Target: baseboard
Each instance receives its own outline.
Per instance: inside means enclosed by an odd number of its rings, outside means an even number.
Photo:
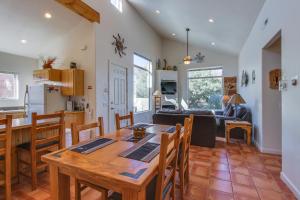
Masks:
[[[282,172],[280,174],[281,179],[289,188],[294,194],[297,199],[300,199],[300,191],[291,181],[285,174],[286,173]]]
[[[260,151],[263,153],[269,154],[282,155],[282,151],[277,149],[267,148],[261,147]]]
[[[226,142],[226,139],[223,137],[216,137],[216,140],[219,141]]]
[[[267,148],[265,148],[261,146],[260,145],[255,139],[254,143],[255,145],[261,153],[272,154],[278,155],[282,155],[282,151],[277,149]]]

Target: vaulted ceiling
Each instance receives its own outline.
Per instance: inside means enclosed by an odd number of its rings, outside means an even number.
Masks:
[[[0,7],[0,25],[1,29],[0,34],[0,51],[6,52],[14,54],[37,58],[41,50],[45,45],[49,44],[49,41],[66,33],[73,27],[79,23],[80,21],[85,19],[58,3],[52,0],[1,0]],[[48,20],[43,15],[47,12],[52,13],[52,19]],[[26,44],[22,44],[21,40],[26,40]]]
[[[265,1],[266,0],[128,0],[137,10],[144,19],[160,34],[164,37],[182,42],[186,41],[185,27],[191,28],[190,37],[190,43],[193,45],[217,49],[234,54],[238,54],[249,34],[262,7]],[[213,19],[214,23],[209,22],[209,19]],[[173,32],[177,36],[172,36]]]

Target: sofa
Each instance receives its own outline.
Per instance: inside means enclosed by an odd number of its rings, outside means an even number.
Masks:
[[[251,123],[252,123],[252,118],[251,111],[247,106],[243,105],[237,105],[237,107],[236,107],[233,105],[229,104],[223,111],[215,111],[215,116],[217,124],[217,134],[215,134],[219,137],[225,137],[225,121],[228,120],[235,120],[235,111],[237,108],[237,120],[243,121],[247,121]],[[232,138],[241,139],[243,139],[244,135],[243,133],[244,133],[242,129],[238,128],[232,130],[231,135]]]
[[[194,114],[194,121],[192,134],[191,143],[193,145],[205,147],[209,147],[211,148],[215,146],[215,141],[217,130],[216,120],[214,114],[210,111],[162,111],[158,113],[153,115],[153,124],[175,125],[179,123],[183,125],[184,123],[184,119],[188,117],[189,117],[190,114]]]

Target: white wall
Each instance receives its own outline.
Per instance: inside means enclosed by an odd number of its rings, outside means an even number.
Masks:
[[[230,54],[223,52],[216,51],[199,47],[190,46],[189,51],[191,56],[195,55],[200,52],[205,55],[205,62],[198,64],[185,65],[181,64],[184,56],[186,55],[186,44],[170,40],[164,39],[163,42],[162,58],[166,58],[169,65],[174,66],[175,64],[178,68],[179,78],[179,101],[182,97],[187,101],[187,72],[189,69],[198,68],[212,67],[217,66],[223,66],[224,76],[237,76],[238,68],[238,56]]]
[[[37,69],[38,63],[37,59],[22,56],[1,52],[0,53],[0,72],[13,72],[18,74],[19,82],[19,99],[17,100],[0,100],[0,107],[9,107],[20,106],[24,106],[24,97],[26,86],[26,84],[28,84],[32,83],[33,77],[33,70]]]
[[[299,10],[300,4],[300,0],[290,0],[286,1],[278,0],[267,0],[240,54],[239,63],[239,75],[244,68],[249,72],[255,69],[257,77],[256,84],[240,88],[240,92],[246,100],[252,109],[253,117],[253,122],[258,135],[258,145],[261,150],[265,150],[261,140],[259,140],[263,134],[262,129],[262,48],[282,29],[282,64],[283,76],[289,80],[288,90],[282,93],[282,162],[283,166],[282,171],[282,178],[296,194],[300,199],[300,176],[299,172],[300,166],[300,133],[299,128],[300,120],[299,113],[300,89],[298,84],[296,87],[290,85],[290,78],[300,74],[299,60],[300,42],[300,20],[300,14]],[[263,24],[266,18],[269,18],[269,23],[267,27],[263,29]]]
[[[89,0],[85,1],[95,9],[98,10],[101,15],[101,24],[94,24],[96,34],[95,38],[96,42],[96,82],[97,116],[104,116],[105,128],[107,131],[108,121],[108,65],[109,61],[128,68],[128,96],[129,110],[133,110],[133,53],[135,52],[152,60],[154,66],[157,59],[161,54],[161,39],[153,30],[137,13],[134,8],[129,5],[127,1],[123,1],[123,13],[119,13],[110,3],[110,1]],[[113,42],[113,35],[119,34],[125,38],[125,46],[129,47],[125,51],[127,55],[121,58],[114,53],[114,48],[111,43]],[[134,116],[136,121],[152,122],[152,112],[153,111]]]
[[[87,122],[95,119],[96,101],[96,97],[95,93],[96,89],[95,78],[96,80],[95,69],[95,32],[93,24],[84,19],[83,19],[75,26],[63,35],[57,38],[50,40],[45,48],[41,50],[41,56],[46,58],[49,56],[54,56],[58,58],[54,66],[56,68],[64,69],[69,68],[71,62],[76,62],[80,69],[83,69],[85,74],[84,81],[85,79],[85,88],[84,86],[85,96],[83,97],[78,97],[74,99],[80,100],[84,99],[86,103],[90,103],[90,109],[86,110],[86,114],[85,118]],[[88,86],[92,86],[92,89],[88,90]],[[86,46],[86,50],[83,50],[85,46]]]
[[[281,97],[281,92],[278,90],[270,89],[269,85],[269,73],[271,70],[281,68],[281,53],[272,52],[268,50],[262,50],[262,71],[263,77],[262,82],[263,80],[262,89],[263,93],[262,98],[262,110],[263,108],[262,123],[263,127],[262,128],[264,134],[262,136],[262,142],[264,149],[267,149],[273,153],[281,154],[282,131],[282,118],[281,120],[282,113],[281,106],[282,102]]]

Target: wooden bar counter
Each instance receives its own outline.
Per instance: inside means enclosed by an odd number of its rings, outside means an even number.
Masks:
[[[21,118],[17,119],[13,119],[12,132],[12,157],[12,176],[13,178],[16,177],[17,173],[17,153],[16,149],[18,145],[30,142],[31,138],[31,126],[32,128],[31,118]],[[2,131],[2,129],[5,127],[0,126],[0,135]],[[48,122],[42,122],[46,124],[51,123],[51,121],[50,121]],[[56,133],[42,133],[45,134],[50,134],[52,135]],[[0,145],[2,145],[1,142]]]

